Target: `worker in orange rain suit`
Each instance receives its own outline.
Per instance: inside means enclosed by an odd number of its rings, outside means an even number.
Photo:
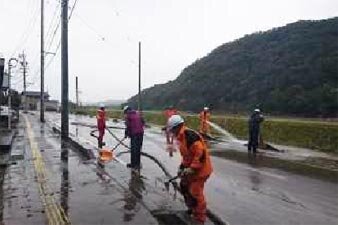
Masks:
[[[103,138],[105,133],[106,123],[106,117],[105,106],[102,104],[100,104],[100,108],[97,111],[97,116],[96,114],[97,122],[97,126],[99,134],[98,139],[98,147],[101,148],[102,148],[103,144]]]
[[[167,151],[168,149],[169,155],[171,158],[173,155],[174,148],[173,145],[173,134],[166,128],[168,127],[165,127],[161,130],[164,130],[166,135]],[[178,113],[177,109],[175,107],[171,106],[170,106],[166,108],[164,112],[164,115],[166,119],[166,122],[168,122],[169,118],[173,115],[177,115]]]
[[[204,107],[203,110],[204,111],[201,111],[199,115],[200,123],[200,127],[199,132],[202,134],[209,134],[210,130],[210,127],[208,122],[210,119],[210,112],[208,107]]]
[[[203,224],[206,219],[206,203],[204,195],[204,185],[207,180],[213,171],[208,149],[202,137],[197,132],[190,129],[185,126],[183,118],[178,115],[173,115],[168,121],[167,127],[174,135],[178,142],[182,160],[178,173],[181,177],[180,187],[185,200],[186,205],[188,208],[188,213],[191,214],[196,221]]]

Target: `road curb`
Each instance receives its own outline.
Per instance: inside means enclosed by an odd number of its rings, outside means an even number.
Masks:
[[[7,131],[0,130],[0,166],[6,166],[10,164],[12,160],[11,158],[12,146],[14,140],[17,134],[17,128],[14,129],[10,131],[6,130]]]
[[[88,144],[76,137],[73,137],[73,135],[70,135],[69,139],[68,137],[68,143],[75,149],[80,151],[87,160],[95,159],[96,158],[93,149],[94,151],[93,146],[92,146]],[[52,127],[53,132],[60,134],[61,134],[61,130],[59,127],[53,126]],[[97,151],[99,150],[97,149],[96,149]]]

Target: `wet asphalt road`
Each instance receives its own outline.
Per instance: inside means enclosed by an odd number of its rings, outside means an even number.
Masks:
[[[57,134],[50,131],[53,123],[59,124],[59,114],[47,114],[47,124],[42,126],[37,122],[38,116],[27,116],[32,124],[36,141],[45,149],[41,153],[46,165],[48,177],[48,183],[55,199],[59,202],[73,224],[158,224],[159,220],[154,217],[154,212],[162,211],[168,213],[184,209],[181,196],[171,188],[167,193],[162,182],[166,179],[160,168],[148,158],[142,157],[142,178],[133,176],[125,166],[116,162],[109,162],[103,171],[92,162],[85,161],[77,151],[69,150],[68,162],[60,161],[61,149],[60,142]],[[214,173],[206,184],[206,195],[209,208],[224,220],[231,224],[338,224],[338,184],[327,182],[274,169],[258,167],[260,158],[248,158],[248,163],[240,163],[217,157],[212,157]],[[4,224],[20,224],[23,220],[27,224],[42,224],[46,217],[42,205],[38,201],[33,203],[39,194],[36,186],[30,184],[34,183],[33,167],[29,149],[25,149],[25,153],[27,160],[11,166],[9,170],[20,170],[20,173],[13,171],[7,172],[12,177],[5,179],[3,187],[3,218]],[[180,159],[179,154],[175,152],[174,157],[169,157],[166,151],[165,138],[158,128],[146,129],[143,151],[153,155],[162,162],[173,176],[176,172]],[[93,128],[70,125],[70,132],[86,141],[96,145],[96,140],[88,134]],[[70,117],[72,121],[95,124],[95,119],[84,116]],[[108,146],[114,146],[117,142],[106,132],[105,140]],[[123,138],[123,130],[111,129],[119,138]],[[121,161],[129,162],[129,154],[125,153],[120,156]],[[127,149],[120,145],[115,153],[122,153]],[[29,208],[16,209],[15,206],[22,204]],[[25,198],[13,197],[21,195],[29,196]],[[110,123],[116,127],[124,124]],[[13,200],[18,201],[22,201],[13,205]],[[215,148],[220,146],[211,146],[211,150]],[[20,213],[15,214],[19,209]]]
[[[214,174],[209,180],[206,186],[206,193],[208,200],[208,207],[211,209],[231,224],[338,224],[338,186],[337,184],[270,168],[258,167],[260,158],[248,158],[248,164],[244,164],[216,157],[212,157],[214,169]],[[159,129],[152,128],[146,130],[143,150],[157,157],[168,169],[174,175],[180,160],[179,154],[175,154],[171,159],[166,151],[165,140],[164,136]],[[143,170],[142,172],[145,176],[158,177],[164,176],[154,163],[142,158]],[[93,129],[80,126],[71,126],[71,130],[75,132],[77,127],[78,135],[86,138],[95,143],[95,139],[89,136],[88,132]],[[83,122],[95,124],[95,119],[81,116],[77,116],[73,121]],[[113,146],[117,142],[106,132],[105,140],[108,146]],[[112,129],[112,131],[119,137],[123,137],[123,130]],[[121,159],[128,161],[130,156],[127,154]],[[123,127],[123,124],[110,123],[111,125]],[[121,146],[116,152],[125,150]],[[211,146],[211,152],[214,146]]]
[[[134,176],[120,164],[109,164],[109,170],[114,171],[114,176],[109,177],[92,162],[88,162],[78,153],[62,145],[59,138],[47,124],[41,126],[38,122],[38,117],[28,116],[34,136],[33,142],[37,144],[45,165],[35,165],[37,156],[32,154],[34,145],[26,137],[16,143],[15,149],[22,148],[25,159],[10,166],[6,173],[1,195],[3,206],[2,213],[3,217],[0,224],[65,224],[69,220],[73,224],[160,224],[152,215],[151,211],[156,207],[144,203],[149,199],[157,199],[165,203],[171,202],[170,196],[159,194],[147,187],[146,181]],[[68,160],[61,159],[61,151],[68,152]],[[38,174],[44,173],[44,179],[39,181]],[[182,204],[176,206],[174,202],[168,206],[179,208]],[[158,210],[161,203],[154,203]],[[45,194],[41,196],[41,190]],[[64,214],[61,218],[58,214]]]

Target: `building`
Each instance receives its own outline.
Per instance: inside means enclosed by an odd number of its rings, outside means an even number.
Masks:
[[[8,80],[8,74],[6,73],[4,73],[2,77],[2,82],[0,86],[1,86],[1,89],[0,90],[5,91],[7,90],[9,85]]]
[[[24,105],[26,101],[26,103],[27,110],[37,110],[39,109],[40,99],[40,93],[42,92],[34,91],[25,91],[27,92],[22,92],[21,100],[23,105]],[[44,94],[44,98],[45,102],[48,102],[49,100],[49,95],[46,91]],[[26,100],[25,99],[26,97]]]
[[[45,101],[45,111],[54,111],[58,112],[60,108],[60,105],[58,101],[56,100],[47,100],[49,101]],[[40,110],[40,100],[37,105],[37,109]]]

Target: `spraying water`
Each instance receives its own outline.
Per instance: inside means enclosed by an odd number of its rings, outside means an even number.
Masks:
[[[240,142],[240,141],[227,131],[216,124],[212,122],[208,121],[207,121],[209,125],[219,132],[224,135],[225,139],[230,142]]]

